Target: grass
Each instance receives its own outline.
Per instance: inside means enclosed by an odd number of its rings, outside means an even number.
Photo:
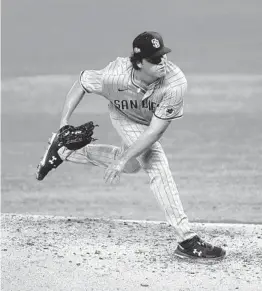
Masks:
[[[262,87],[260,78],[231,78],[221,77],[209,80],[198,78],[190,80],[194,85],[187,96],[187,109],[183,118],[174,122],[165,134],[163,144],[186,212],[192,221],[232,221],[261,223],[262,198],[261,194],[262,184],[261,178],[262,166],[260,159],[262,151],[260,91]],[[65,163],[41,182],[36,181],[34,177],[35,170],[40,158],[43,154],[47,139],[52,131],[56,130],[59,123],[59,114],[63,101],[63,93],[73,79],[69,77],[61,77],[50,83],[49,92],[44,93],[49,79],[40,78],[26,79],[16,88],[13,81],[3,82],[2,141],[2,212],[41,213],[60,215],[101,216],[117,218],[163,220],[164,216],[149,188],[147,176],[142,172],[131,176],[123,175],[121,185],[114,187],[105,185],[103,181],[103,170],[99,168]],[[110,122],[108,115],[104,113],[106,109],[106,102],[100,97],[87,96],[72,119],[72,124],[80,124],[88,120],[93,120],[101,126],[95,130],[100,143],[120,144],[120,141]],[[218,92],[219,83],[224,92]],[[49,107],[53,108],[48,114]],[[239,104],[235,108],[232,104]]]

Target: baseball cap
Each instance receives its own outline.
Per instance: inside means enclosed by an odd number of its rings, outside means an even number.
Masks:
[[[159,33],[151,31],[145,31],[137,36],[133,41],[133,50],[134,54],[139,55],[143,58],[152,58],[161,56],[170,52],[172,50],[164,46],[163,38],[162,37]]]

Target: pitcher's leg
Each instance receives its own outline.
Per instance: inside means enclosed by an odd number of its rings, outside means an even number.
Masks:
[[[167,221],[176,228],[177,233],[181,240],[185,240],[194,236],[195,234],[191,229],[186,215],[184,212],[177,188],[171,173],[166,156],[159,142],[156,142],[155,144],[137,159],[140,163],[142,167],[147,173],[150,179],[150,187],[159,203],[164,211]],[[110,106],[110,115],[112,123],[125,144],[129,146],[132,145],[147,128],[147,126],[136,123],[132,121],[123,115],[122,115],[112,106]]]
[[[90,144],[80,149],[75,151],[69,150],[63,147],[57,152],[63,161],[69,161],[74,163],[87,164],[91,163],[96,166],[107,168],[117,157],[123,153],[125,146],[119,147],[111,145],[103,144]],[[141,167],[137,159],[133,159],[125,166],[124,173],[134,173],[139,171]]]
[[[196,233],[191,230],[187,216],[184,212],[182,204],[180,199],[178,190],[169,167],[167,159],[161,145],[157,142],[146,152],[139,157],[140,162],[142,167],[146,172],[150,179],[150,187],[156,198],[158,202],[164,211],[167,221],[173,226],[174,226],[180,239],[185,240],[193,237]]]

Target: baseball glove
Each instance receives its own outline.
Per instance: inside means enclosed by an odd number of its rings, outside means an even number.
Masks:
[[[71,125],[66,125],[59,129],[58,134],[58,143],[59,147],[65,146],[67,149],[71,150],[75,150],[79,149],[96,140],[92,137],[94,132],[94,127],[99,125],[94,125],[92,121],[86,123],[76,127]]]

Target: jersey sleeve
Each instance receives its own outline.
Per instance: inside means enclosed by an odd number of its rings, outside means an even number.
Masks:
[[[183,97],[185,94],[187,90],[187,82],[186,82],[179,86],[171,87],[170,87],[165,94],[161,102],[157,105],[154,115],[158,118],[166,120],[170,120],[178,118],[183,116],[183,110],[184,102]]]
[[[118,59],[114,61],[109,63],[104,69],[100,70],[85,70],[80,73],[80,78],[79,76],[80,83],[84,90],[88,93],[94,93],[102,95],[106,94],[107,89],[108,77],[110,73],[110,71],[114,71],[117,67]]]
[[[103,91],[103,70],[95,71],[97,70],[85,70],[80,73],[80,83],[84,90],[88,93],[94,93],[101,94]]]

